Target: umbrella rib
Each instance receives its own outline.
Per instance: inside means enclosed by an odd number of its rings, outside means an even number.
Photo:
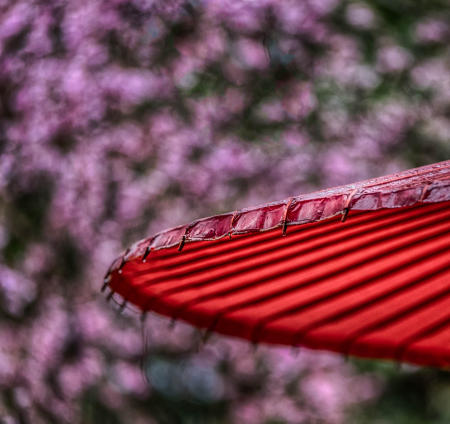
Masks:
[[[188,290],[199,285],[191,284],[180,287],[168,288],[150,297],[149,301],[145,305],[150,308],[153,302],[157,300],[160,297],[183,292],[183,291]],[[357,246],[351,251],[347,250],[339,254],[330,255],[324,258],[319,258],[313,262],[309,262],[299,267],[298,266],[286,273],[287,274],[297,273],[299,269],[306,268],[321,263],[329,261],[331,259],[335,259],[352,252],[358,250],[359,246]],[[235,290],[242,290],[257,284],[262,284],[263,281],[271,283],[270,282],[273,276],[274,275],[270,275],[264,280],[259,279],[254,283],[249,283]],[[195,303],[204,300],[208,300],[215,297],[217,293],[206,295],[203,299],[197,298],[185,306],[187,307],[191,306]],[[371,244],[378,244],[387,240],[385,236],[382,237],[385,237],[377,242],[373,241]],[[129,285],[139,292],[140,286]],[[328,245],[333,246],[333,242]],[[368,232],[364,232],[364,234],[368,234]],[[323,247],[323,245],[319,245],[319,247]],[[391,238],[395,237],[395,233],[392,237]],[[429,227],[432,224],[428,224]],[[182,311],[184,308],[180,308]],[[354,237],[352,236],[348,238]]]
[[[395,358],[399,361],[401,361],[409,347],[414,343],[419,341],[424,338],[437,332],[448,325],[450,322],[450,311],[448,316],[431,325],[425,329],[410,337],[398,347],[395,354]]]
[[[237,309],[248,306],[257,304],[287,294],[300,290],[324,279],[339,275],[347,270],[356,268],[368,262],[369,258],[364,260],[329,272],[324,275],[320,275],[302,283],[300,287],[297,285],[273,292],[249,301],[242,302],[231,305],[223,309],[222,313],[228,313]],[[181,305],[174,313],[175,318],[177,318],[193,306],[202,302],[216,298],[225,296],[245,289],[251,287],[256,284],[253,284],[239,287],[231,291],[229,290],[225,292],[207,295],[203,298],[196,298]],[[443,234],[433,234],[414,241],[408,244],[407,246],[414,246],[425,241],[437,238]],[[393,250],[387,249],[376,257],[377,259],[391,255],[393,251],[398,251],[406,246],[402,244]],[[436,222],[430,224],[424,227],[434,227]],[[289,272],[293,274],[299,270]],[[356,247],[354,250],[358,250]]]
[[[274,240],[274,242],[280,242],[272,248],[267,248],[262,242],[259,249],[253,249],[249,255],[245,256],[240,256],[242,249],[236,250],[232,253],[239,256],[233,265],[236,265],[241,262],[245,263],[248,259],[261,257],[261,253],[281,252],[279,250],[287,250],[292,247],[298,245],[299,249],[301,249],[301,244],[316,239],[318,239],[322,232],[318,234],[313,231],[312,234],[302,234],[298,233],[294,235],[298,237],[292,237],[294,234],[289,234],[289,241],[280,246],[281,240],[279,238]],[[203,262],[196,262],[196,269],[188,272],[181,272],[176,270],[168,276],[163,279],[158,279],[155,281],[150,279],[143,282],[142,285],[153,283],[161,284],[170,281],[174,278],[186,276],[193,276],[200,272],[204,272],[207,270],[218,269],[229,260],[231,255],[227,253],[227,256],[219,258],[220,261],[205,267]],[[335,225],[326,233],[329,235],[339,233],[342,229]],[[365,221],[361,221],[351,227],[352,228],[356,229],[362,226],[366,226],[369,224]],[[241,272],[236,269],[233,273],[227,275],[237,275]],[[247,269],[254,268],[253,266],[249,265],[244,268]],[[289,256],[293,257],[298,253],[290,253]],[[276,260],[272,260],[266,264],[276,262]],[[196,283],[196,286],[200,286],[201,283]],[[209,280],[208,280],[203,283],[207,284]],[[302,233],[304,233],[304,228]]]
[[[201,287],[210,284],[211,281],[217,282],[234,275],[238,275],[249,270],[260,268],[260,265],[244,264],[250,258],[258,258],[262,261],[261,251],[265,254],[277,252],[279,257],[272,259],[263,262],[265,266],[278,262],[280,257],[284,260],[294,258],[304,251],[304,243],[320,239],[314,231],[310,234],[303,234],[303,238],[290,240],[287,244],[268,249],[253,251],[250,255],[241,257],[233,262],[233,270],[224,277],[212,277],[209,272],[203,281],[187,282],[182,286],[166,289],[171,293],[181,291],[195,287]],[[418,209],[415,214],[410,214],[392,219],[383,216],[380,220],[361,221],[356,225],[350,226],[346,226],[345,231],[351,233],[344,236],[338,236],[343,230],[343,226],[335,225],[327,232],[327,236],[335,235],[336,240],[329,240],[321,242],[313,249],[316,250],[329,246],[335,245],[337,241],[341,242],[354,237],[364,235],[374,231],[380,226],[383,225],[385,229],[395,226],[398,221],[402,221],[406,219],[427,217],[430,211]],[[174,272],[171,276],[163,279],[157,279],[157,276],[146,280],[139,284],[139,288],[151,284],[163,284],[172,281],[177,277],[181,277],[185,275]],[[202,263],[198,264],[198,271],[186,274],[189,276],[193,276],[199,272],[209,271],[212,269],[219,269],[222,262],[216,265],[202,269]],[[288,250],[289,254],[282,256],[281,251]],[[289,251],[288,249],[294,246],[298,246],[295,251]],[[225,263],[230,260],[230,255],[223,259]],[[238,267],[241,262],[244,266]]]
[[[403,361],[406,356],[409,349],[412,345],[421,341],[427,338],[427,337],[439,334],[441,330],[446,328],[450,323],[450,316],[438,322],[426,329],[411,337],[406,341],[399,346],[396,352],[395,356],[398,361]]]
[[[276,320],[304,311],[325,301],[334,299],[348,294],[375,283],[382,279],[390,276],[408,268],[413,264],[417,265],[427,261],[434,256],[448,252],[448,247],[442,247],[433,251],[418,260],[416,258],[399,266],[387,270],[381,274],[372,277],[355,284],[345,289],[319,297],[300,306],[292,307],[286,310],[280,311],[259,321],[253,332],[252,340],[257,341],[265,326]],[[334,320],[344,318],[364,308],[375,304],[412,288],[423,282],[423,277],[419,277],[398,287],[391,289],[348,309],[334,313],[334,314],[319,321],[311,324],[305,329],[300,330],[302,333],[313,329]],[[425,276],[431,278],[436,275],[448,271],[450,268],[447,264],[433,271],[432,274]]]
[[[376,283],[380,279],[396,273],[400,270],[407,268],[412,264],[418,261],[415,259],[398,267],[393,266],[381,274],[365,280],[354,283],[350,287],[321,296],[307,302],[299,306],[292,307],[263,319],[256,324],[251,338],[254,342],[258,342],[260,334],[264,331],[264,327],[273,321],[282,318],[304,311],[305,312],[310,308],[316,306],[322,302],[334,299],[365,287]],[[376,303],[385,296],[389,296],[391,293],[387,294],[383,294],[360,305],[354,307],[349,310],[341,311],[329,317],[323,319],[323,321],[312,323],[304,329],[300,330],[302,334],[315,328],[316,326],[323,325],[330,321],[350,315],[353,310],[361,309],[365,306]],[[405,287],[399,288],[393,291],[392,296],[406,289],[413,285],[418,284],[422,281],[417,280],[410,283]],[[229,313],[240,309],[236,308],[237,309],[227,310],[220,314],[215,321],[217,327],[219,319],[223,318]],[[425,260],[437,253],[445,253],[446,248],[442,248],[438,250],[431,252],[429,256],[424,257],[421,261]],[[438,274],[447,270],[447,266],[435,272]],[[243,305],[241,309],[245,309],[246,306],[254,306],[253,305]],[[294,337],[294,344],[297,344],[297,337]]]
[[[269,300],[278,295],[282,295],[284,294],[286,290],[281,292],[277,293],[271,295],[261,299],[257,299],[251,302],[251,304],[254,304],[265,300]],[[200,302],[204,300],[209,300],[207,299],[195,299],[194,302],[190,302],[189,304],[183,305],[183,309],[179,308],[176,313],[177,317],[185,308],[192,306],[197,302]],[[153,301],[157,301],[159,299],[155,298],[150,298],[147,302],[145,308],[143,309],[149,308],[150,308]],[[298,287],[294,287],[287,290],[289,292],[295,291],[295,290],[299,289]],[[224,310],[223,313],[227,313],[232,310],[229,308],[231,310]],[[242,306],[240,305],[233,305],[234,309],[237,306]],[[320,278],[324,278],[323,276]],[[246,305],[242,305],[243,307]]]
[[[276,320],[301,312],[308,313],[308,309],[315,307],[326,301],[335,299],[367,286],[372,285],[377,283],[379,279],[394,273],[399,269],[390,269],[381,275],[362,282],[341,292],[337,292],[322,296],[308,302],[298,307],[292,308],[284,313],[270,319],[258,322],[253,330],[250,338],[253,343],[258,343],[264,340],[264,330],[267,325]],[[299,347],[302,343],[302,338],[309,332],[338,319],[347,317],[363,309],[364,307],[374,305],[404,292],[413,287],[418,285],[424,281],[421,277],[407,284],[388,293],[384,293],[360,304],[333,314],[304,326],[295,333],[291,344]],[[228,313],[234,311],[227,311],[216,315],[212,323],[208,328],[208,333],[216,330],[220,319],[224,319]],[[430,275],[425,279],[431,279],[445,273],[449,268],[447,265],[436,270]],[[434,296],[450,293],[450,289],[446,288],[433,295]],[[411,262],[404,265],[402,268],[407,268]],[[444,252],[444,248],[440,251]]]
[[[209,241],[207,246],[200,242],[191,242],[189,249],[184,249],[181,256],[178,251],[173,250],[169,255],[166,250],[163,257],[158,256],[158,262],[165,262],[173,260],[173,262],[165,265],[160,264],[154,265],[154,269],[171,269],[184,263],[193,263],[196,261],[203,261],[212,258],[220,257],[224,251],[227,253],[232,253],[246,247],[262,245],[268,242],[278,243],[283,243],[277,231],[269,231],[250,234],[241,238],[235,238],[231,240],[222,240],[218,242]],[[375,219],[382,219],[397,215],[398,211],[393,208],[375,212],[371,211],[353,211],[352,220],[346,222],[346,226],[350,227],[359,223],[363,220],[363,224],[371,221],[373,219],[367,220],[368,213]],[[340,230],[338,224],[340,218],[338,215],[329,219],[313,223],[316,229],[324,232],[331,228],[336,227],[336,231]],[[292,227],[298,227],[289,232],[288,241],[292,240],[293,236],[297,236],[310,228],[305,224],[298,224]],[[422,204],[408,209],[408,210],[418,214],[417,210],[426,209],[423,213],[427,213],[432,208],[439,209],[439,206],[434,204]],[[135,276],[144,275],[149,271],[146,269],[133,272],[130,276]],[[149,258],[154,257],[164,250],[152,251]],[[204,250],[213,250],[210,255]],[[223,245],[216,248],[219,244]],[[258,238],[253,236],[257,234]]]
[[[400,288],[388,293],[384,293],[378,297],[376,297],[355,307],[342,311],[306,326],[300,330],[294,335],[293,344],[297,345],[301,344],[302,340],[306,335],[309,332],[317,329],[336,320],[346,318],[362,310],[367,306],[372,306],[384,302],[397,295],[407,291],[413,287],[417,286],[425,281],[439,277],[441,274],[446,275],[450,267],[447,265],[437,269],[425,278],[421,277],[406,284]],[[415,311],[412,310],[407,310],[400,312],[396,312],[388,317],[361,329],[362,333],[369,331],[372,326],[378,328],[386,323],[403,317]],[[432,295],[428,298],[419,302],[415,308],[420,308],[422,304],[425,306],[432,301],[439,295],[450,293],[450,288],[445,288]],[[380,277],[384,277],[390,273],[386,273]],[[440,252],[445,253],[444,249]]]
[[[363,327],[359,329],[346,340],[343,346],[343,350],[344,354],[349,355],[354,344],[358,339],[380,329],[391,326],[400,320],[412,315],[432,304],[441,300],[442,296],[448,296],[450,293],[450,289],[447,288],[421,301],[412,308],[397,312],[392,315],[385,317],[380,320]],[[302,344],[308,333],[319,328],[328,323],[322,323],[316,327],[308,328],[304,331],[299,332],[294,341],[294,345],[298,345]],[[437,277],[441,274],[445,275],[446,271],[450,268],[447,266],[430,275],[427,279],[433,279]]]
[[[208,241],[208,246],[204,247],[201,243],[195,242],[191,243],[192,248],[187,249],[180,256],[177,252],[163,258],[164,262],[173,259],[175,263],[171,263],[167,266],[158,265],[155,269],[171,269],[180,264],[187,263],[193,264],[195,260],[205,261],[204,260],[220,257],[224,251],[231,253],[239,251],[243,248],[258,245],[263,245],[268,242],[276,242],[280,240],[279,233],[262,233],[257,233],[258,237],[252,237],[253,234],[247,236],[249,237],[239,236],[243,238],[235,238],[230,240],[220,242],[224,245],[215,250],[214,247],[218,245],[212,241]],[[289,236],[299,235],[301,233],[306,229],[303,225],[299,225],[297,229],[289,233]],[[321,227],[327,227],[336,222],[338,220],[334,217],[328,221],[323,221],[319,223]],[[149,271],[145,270],[135,272],[130,276],[138,276],[146,273]],[[208,254],[202,251],[206,250],[213,250],[213,254]],[[193,249],[193,248],[197,243],[200,247]],[[322,229],[326,232],[326,228]],[[163,259],[157,258],[161,261]]]
[[[427,307],[442,300],[442,294],[446,297],[450,294],[450,290],[446,290],[445,293],[441,293],[425,301],[413,309],[404,311],[393,318],[389,317],[359,330],[347,340],[345,342],[343,350],[346,355],[351,354],[352,346],[362,337],[367,336],[375,331],[385,328],[388,328],[400,320],[414,314]],[[450,311],[444,318],[439,319],[437,323],[431,324],[424,329],[411,336],[397,348],[395,358],[400,361],[402,354],[407,347],[413,343],[437,331],[444,325],[450,322]],[[302,335],[305,337],[306,333]]]
[[[196,301],[201,301],[208,300],[215,297],[222,297],[246,289],[255,285],[260,285],[264,283],[271,282],[274,276],[280,277],[295,274],[301,269],[305,269],[315,265],[328,262],[328,261],[342,257],[358,251],[362,246],[357,245],[351,249],[347,249],[337,253],[333,253],[325,257],[318,257],[315,261],[305,263],[300,266],[293,266],[282,273],[274,273],[272,272],[264,278],[256,278],[240,286],[232,288],[225,288],[218,291],[219,292],[205,294],[204,297],[197,298]],[[404,230],[396,228],[394,233],[389,236],[382,234],[376,236],[375,240],[371,241],[370,245],[375,246],[379,245],[395,238],[400,233]],[[194,287],[199,287],[199,284],[190,284],[189,286],[185,286],[173,289],[169,288],[161,293],[158,293],[158,296],[179,293],[183,291],[192,289]],[[439,223],[446,222],[447,217],[437,220],[430,217],[428,222],[417,228],[425,229],[432,227]],[[391,251],[387,250],[383,255],[389,255]],[[318,279],[326,278],[328,274],[323,275]],[[257,265],[254,269],[261,269]],[[200,284],[205,286],[208,282]],[[298,256],[297,252],[293,257]],[[228,277],[234,274],[228,274],[227,277]],[[334,274],[340,270],[332,272]],[[332,242],[329,246],[333,246]],[[314,250],[320,250],[319,248]],[[345,269],[349,267],[344,267]]]

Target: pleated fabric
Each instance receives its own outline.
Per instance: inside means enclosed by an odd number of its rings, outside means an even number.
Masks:
[[[402,173],[292,198],[283,201],[196,221],[191,224],[171,229],[137,243],[114,261],[106,276],[104,286],[144,311],[153,311],[176,320],[180,319],[206,330],[246,339],[253,343],[269,343],[323,349],[362,357],[381,358],[439,367],[450,367],[450,161]]]

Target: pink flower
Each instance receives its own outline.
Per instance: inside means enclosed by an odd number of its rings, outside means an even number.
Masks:
[[[267,53],[263,45],[259,42],[249,39],[242,38],[235,44],[236,56],[242,66],[251,68],[255,68],[261,70],[267,68],[269,61]]]
[[[397,72],[402,70],[406,68],[411,62],[411,56],[406,50],[399,46],[395,45],[388,45],[383,47],[378,51],[377,68],[379,70],[382,72]]]

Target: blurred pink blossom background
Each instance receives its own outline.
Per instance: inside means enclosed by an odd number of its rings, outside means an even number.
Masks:
[[[259,347],[255,353],[247,343],[218,336],[200,350],[197,331],[181,323],[169,332],[167,320],[152,315],[142,329],[136,312],[126,310],[122,316],[98,293],[104,273],[113,258],[131,242],[165,228],[210,215],[446,159],[450,152],[450,92],[449,7],[443,2],[408,2],[315,0],[299,1],[208,0],[174,1],[128,0],[51,1],[0,1],[0,319],[0,414],[2,422],[9,423],[320,423],[343,424],[349,422],[353,409],[381,400],[388,383],[376,371],[362,371],[357,364],[331,354],[303,351],[296,357],[288,348]]]

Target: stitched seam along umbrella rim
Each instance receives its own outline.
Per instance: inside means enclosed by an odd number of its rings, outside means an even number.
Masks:
[[[269,231],[280,227],[284,235],[288,226],[296,226],[328,219],[340,215],[344,221],[350,210],[367,211],[405,207],[423,203],[436,203],[450,200],[450,160],[408,170],[394,174],[371,179],[288,198],[284,200],[199,219],[193,222],[164,230],[150,237],[140,240],[127,249],[113,261],[105,277],[104,283],[107,284],[110,274],[123,267],[126,262],[140,258],[145,259],[151,251],[171,248],[178,245],[180,252],[185,243],[198,241],[215,240],[232,235]]]

